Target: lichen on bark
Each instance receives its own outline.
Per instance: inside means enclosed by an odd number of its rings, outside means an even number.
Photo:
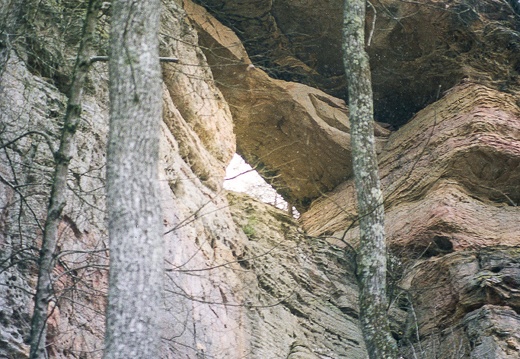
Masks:
[[[159,320],[162,307],[163,245],[158,172],[160,128],[162,118],[161,79],[158,34],[161,4],[159,0],[143,2],[113,1],[110,44],[111,52],[109,63],[110,85],[110,125],[107,155],[107,196],[109,224],[110,262],[109,285],[104,359],[124,358],[154,358],[159,356],[160,332]]]
[[[387,314],[386,285],[386,246],[385,242],[383,197],[381,192],[376,153],[374,143],[373,107],[371,77],[368,56],[364,48],[365,38],[364,30],[365,16],[365,0],[346,0],[344,4],[343,42],[344,62],[347,77],[350,112],[353,170],[358,203],[358,211],[360,219],[360,244],[358,256],[358,280],[360,288],[360,316],[363,334],[370,358],[397,358],[396,341],[391,336]]]

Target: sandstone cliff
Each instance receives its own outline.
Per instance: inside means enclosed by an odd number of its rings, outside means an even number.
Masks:
[[[355,252],[357,237],[356,210],[351,176],[348,108],[341,59],[341,0],[288,0],[243,2],[223,0],[190,1],[164,0],[161,40],[162,55],[179,57],[179,64],[163,64],[164,114],[161,173],[165,237],[165,289],[163,314],[163,358],[366,358],[366,354],[358,322]],[[520,200],[520,13],[517,1],[410,1],[380,0],[369,7],[367,23],[374,82],[380,172],[385,193],[386,225],[392,265],[389,272],[392,329],[404,358],[517,358],[520,354],[520,230],[518,204]],[[0,358],[26,358],[36,265],[53,161],[66,99],[66,90],[81,26],[82,8],[75,2],[2,1],[0,71]],[[98,62],[91,71],[69,181],[68,201],[60,228],[59,247],[54,271],[55,281],[47,339],[50,358],[101,358],[108,258],[105,220],[104,165],[107,124],[107,68]],[[226,193],[222,186],[226,166],[237,150],[303,215],[298,220],[242,194]],[[100,19],[98,50],[104,56],[110,11],[107,7]],[[180,33],[173,31],[174,23],[180,24]]]

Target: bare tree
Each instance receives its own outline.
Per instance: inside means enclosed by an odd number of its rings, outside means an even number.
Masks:
[[[348,88],[351,128],[353,168],[360,221],[360,246],[358,256],[358,280],[360,288],[360,316],[363,333],[370,359],[391,359],[397,357],[396,343],[391,334],[387,314],[386,281],[386,248],[384,228],[384,214],[383,199],[380,183],[373,130],[373,101],[369,60],[365,48],[365,0],[345,0],[344,5],[343,42],[344,64],[348,82]]]
[[[55,160],[55,168],[52,185],[39,259],[39,271],[35,299],[35,305],[31,324],[30,347],[30,359],[46,358],[45,342],[46,336],[46,323],[48,315],[48,308],[53,294],[51,277],[54,265],[58,226],[61,219],[61,215],[66,203],[66,198],[68,171],[75,134],[81,118],[81,102],[84,83],[89,69],[93,35],[96,29],[98,12],[101,4],[101,0],[90,0],[89,2],[81,40],[70,90],[68,103],[58,151],[54,154]]]
[[[159,141],[162,104],[161,71],[160,73],[158,34],[161,0],[142,1],[134,0],[129,1],[117,0],[112,2],[109,72],[110,84],[110,122],[107,164],[107,202],[109,221],[110,270],[104,358],[157,358],[160,341],[159,318],[161,302],[163,268],[161,215],[158,184]]]

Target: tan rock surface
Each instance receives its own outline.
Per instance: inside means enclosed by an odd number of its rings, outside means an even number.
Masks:
[[[442,257],[418,263],[404,280],[407,297],[413,304],[406,329],[411,340],[408,350],[411,356],[411,346],[418,352],[422,350],[425,358],[448,357],[456,353],[459,357],[482,358],[516,358],[520,349],[517,345],[520,338],[517,328],[520,323],[518,312],[520,301],[520,254],[518,248],[504,247],[489,247],[484,249],[452,253]],[[421,343],[415,339],[421,337]]]
[[[249,238],[244,244],[244,253],[237,258],[243,270],[242,288],[246,302],[246,315],[250,324],[251,350],[247,357],[252,359],[269,357],[278,358],[365,358],[366,354],[358,325],[357,286],[353,277],[353,267],[349,261],[349,257],[342,249],[331,246],[325,241],[309,240],[293,219],[274,207],[254,201],[242,194],[229,193],[228,197],[235,222]]]
[[[165,122],[173,133],[177,136],[180,145],[179,150],[184,161],[188,163],[196,175],[215,190],[221,189],[226,167],[235,151],[235,139],[229,106],[222,100],[222,95],[215,85],[210,71],[207,66],[206,61],[199,47],[193,45],[197,43],[197,34],[185,24],[185,12],[180,10],[181,2],[171,0],[164,3],[165,10],[162,14],[161,41],[161,55],[175,57],[181,59],[178,64],[167,63],[163,65],[163,78],[167,93],[166,98],[170,97],[172,101],[166,101],[164,110]],[[184,39],[181,34],[171,31],[179,25],[186,31]],[[172,113],[177,111],[181,115],[182,119]],[[178,121],[186,122],[181,125]],[[191,131],[185,129],[190,127]]]
[[[311,87],[297,83],[278,80],[269,77],[264,71],[252,65],[238,38],[228,29],[219,23],[202,8],[186,2],[188,13],[198,29],[202,45],[218,85],[231,109],[234,121],[238,152],[252,165],[257,167],[259,171],[286,199],[300,210],[304,210],[312,200],[322,193],[330,190],[346,179],[351,174],[350,143],[348,111],[343,101]],[[389,132],[377,125],[378,147],[381,148]]]
[[[357,324],[356,287],[352,279],[343,275],[344,254],[323,242],[318,247],[308,240],[295,222],[280,211],[242,196],[232,197],[232,209],[222,188],[225,167],[235,149],[232,119],[227,102],[215,86],[204,55],[197,46],[197,34],[185,19],[178,1],[167,2],[169,12],[163,14],[162,45],[163,54],[183,59],[177,66],[164,66],[164,121],[162,132],[160,169],[165,231],[165,306],[162,310],[165,358],[194,357],[236,358],[299,357],[304,354],[312,358],[335,355],[344,358],[365,358],[365,351]],[[59,249],[61,253],[54,270],[56,298],[53,302],[47,339],[50,358],[100,358],[102,353],[108,253],[105,223],[104,182],[104,151],[107,126],[107,72],[104,64],[97,63],[92,79],[93,84],[83,104],[83,123],[78,134],[75,156],[71,165],[70,191],[60,230]],[[45,216],[48,186],[33,185],[17,188],[11,184],[28,180],[47,184],[52,166],[52,153],[46,146],[45,137],[26,136],[13,147],[2,148],[0,167],[1,221],[0,284],[0,357],[26,358],[28,350],[24,340],[28,328],[36,268],[33,264],[41,232],[38,224]],[[58,89],[27,70],[25,64],[13,53],[0,77],[2,95],[0,101],[2,123],[7,126],[1,133],[3,141],[10,141],[26,131],[36,130],[47,134],[55,148],[66,97]],[[168,25],[175,21],[181,21],[182,40]],[[335,268],[337,274],[326,274],[329,268]]]
[[[356,246],[355,206],[350,175],[348,110],[343,101],[303,84],[281,81],[289,78],[314,83],[334,94],[344,90],[338,60],[339,1],[204,1],[229,25],[248,30],[235,34],[200,8],[179,0],[165,0],[161,35],[162,55],[179,57],[179,64],[164,65],[164,120],[160,167],[165,229],[165,290],[163,358],[367,358],[358,324],[355,253],[338,239],[353,224],[343,239]],[[517,358],[520,351],[519,255],[520,137],[518,91],[517,20],[511,0],[409,2],[384,0],[375,3],[377,15],[371,47],[380,119],[402,124],[427,103],[435,101],[393,134],[378,127],[381,172],[387,200],[387,230],[392,251],[389,274],[392,328],[404,358]],[[0,331],[0,357],[26,358],[35,265],[52,168],[52,147],[56,147],[66,96],[62,93],[70,66],[62,60],[73,56],[79,24],[60,23],[73,11],[75,21],[82,17],[76,5],[63,2],[58,9],[43,1],[37,9],[28,1],[36,26],[15,42],[19,47],[10,53],[0,46]],[[70,171],[68,203],[60,226],[59,251],[55,269],[57,297],[53,301],[47,339],[51,358],[101,358],[103,334],[107,260],[104,193],[104,151],[107,122],[106,65],[96,63],[83,105],[83,118]],[[235,136],[240,151],[253,164],[258,164],[286,197],[301,209],[311,208],[301,218],[307,233],[290,217],[272,207],[222,190],[223,171],[235,149]],[[465,77],[466,81],[444,94],[445,87]],[[103,30],[98,43],[101,54],[105,52]],[[251,60],[264,56],[260,66],[251,66]],[[27,38],[38,42],[27,53]],[[180,23],[181,34],[171,30]],[[3,145],[23,134],[14,144]]]
[[[462,248],[476,246],[500,244],[519,245],[517,234],[520,228],[514,219],[517,214],[516,204],[520,201],[520,119],[520,110],[514,96],[479,85],[466,83],[451,90],[441,99],[418,113],[412,121],[391,136],[379,158],[387,218],[387,231],[390,243],[404,247],[409,245],[421,247],[417,239],[428,241],[421,246],[426,248],[434,236],[449,237],[452,247]],[[348,181],[313,204],[308,212],[302,215],[302,225],[312,235],[338,231],[349,226],[356,217],[355,200],[352,181]],[[357,235],[353,232],[345,237],[353,239]]]
[[[520,196],[520,110],[516,97],[484,86],[467,82],[452,89],[440,100],[421,111],[406,125],[391,135],[379,158],[386,210],[385,227],[389,244],[398,264],[389,271],[392,296],[396,295],[395,304],[407,313],[407,324],[397,330],[405,357],[420,356],[426,358],[458,356],[463,357],[513,358],[519,354],[517,333],[520,284],[518,254],[520,229],[518,203]],[[356,220],[357,215],[353,185],[351,179],[315,202],[300,220],[310,234],[326,237],[332,243],[340,245],[342,240],[356,248],[359,235]]]
[[[380,170],[385,198],[385,227],[394,262],[389,272],[391,298],[395,299],[396,324],[403,315],[408,319],[396,331],[405,357],[444,358],[455,356],[463,358],[513,358],[519,355],[517,328],[519,323],[520,268],[518,255],[520,226],[518,204],[520,196],[520,110],[517,97],[485,86],[467,82],[452,89],[441,99],[418,113],[409,123],[391,135],[380,156]],[[357,246],[359,234],[356,221],[357,214],[353,184],[351,179],[314,202],[300,220],[310,234],[327,238],[331,243]]]
[[[515,1],[485,0],[476,2],[443,0],[413,1],[383,0],[374,2],[367,9],[367,37],[373,77],[376,120],[400,126],[410,120],[413,114],[436,100],[440,86],[442,92],[457,84],[461,79],[466,78],[500,88],[518,88],[520,84],[517,77],[519,61],[517,56],[520,40],[517,23],[519,10],[514,8]],[[341,56],[342,0],[311,0],[301,1],[289,0],[242,2],[227,0],[206,0],[198,2],[205,6],[225,24],[232,27],[241,38],[249,53],[254,55],[254,63],[264,67],[273,77],[305,83],[341,98],[346,98],[344,73]],[[271,19],[268,26],[258,26],[259,20],[254,9],[260,5],[263,11],[262,17]],[[294,58],[290,64],[300,62],[304,64],[291,66],[279,60],[283,58]]]

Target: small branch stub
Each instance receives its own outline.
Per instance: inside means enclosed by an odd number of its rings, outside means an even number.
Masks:
[[[89,60],[91,64],[92,63],[100,61],[104,62],[109,61],[109,57],[107,56],[93,56],[92,58],[91,56]],[[179,61],[179,59],[171,57],[159,57],[159,61],[161,62],[178,63]]]

